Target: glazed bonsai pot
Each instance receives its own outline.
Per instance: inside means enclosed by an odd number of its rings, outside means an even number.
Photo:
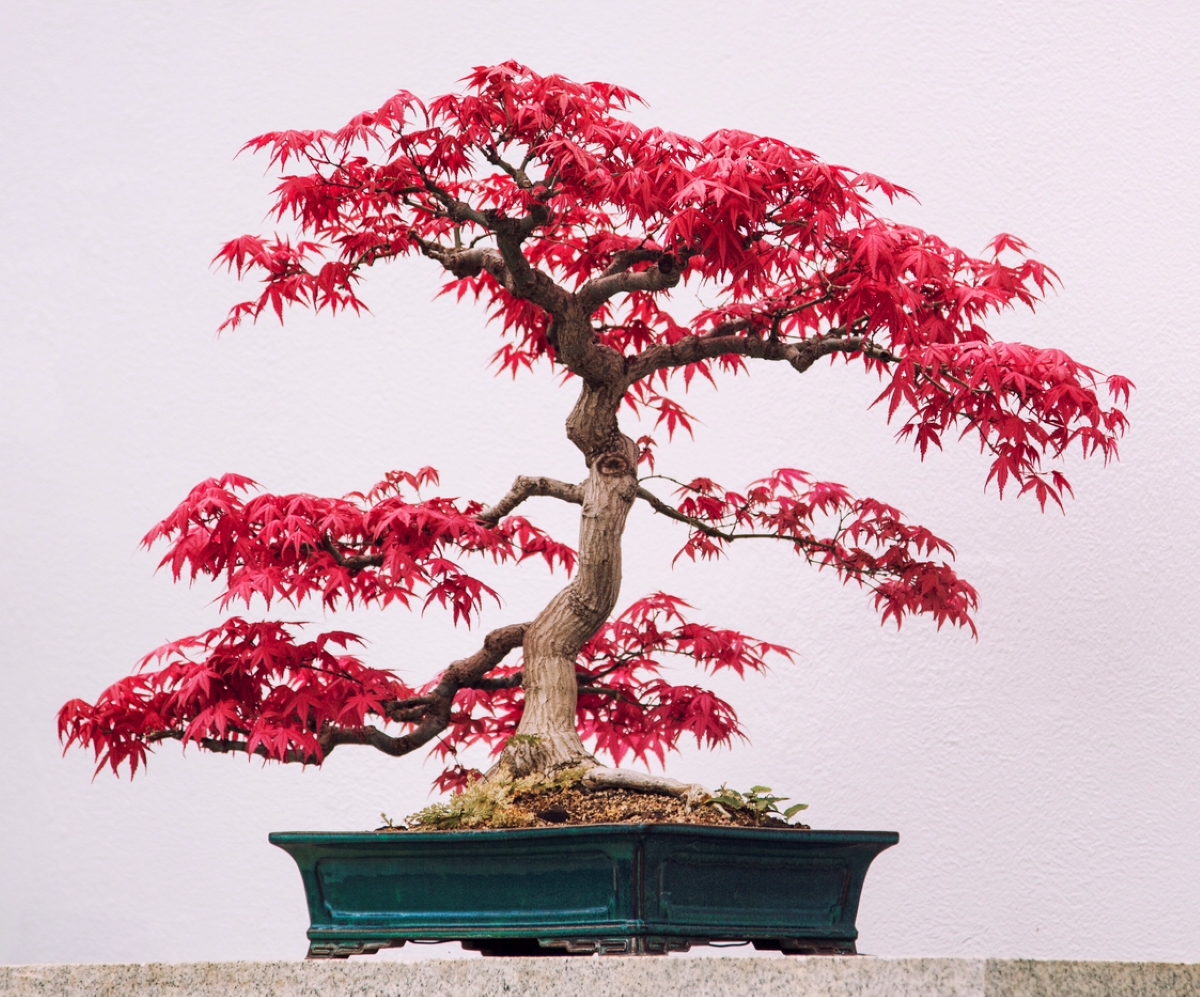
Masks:
[[[486,955],[587,954],[663,954],[701,944],[749,942],[758,948],[801,954],[854,954],[858,932],[855,924],[865,873],[875,856],[898,841],[896,832],[822,831],[666,824],[624,824],[443,832],[273,833],[269,840],[292,855],[303,877],[310,917],[309,958],[339,958],[415,941],[457,941]]]

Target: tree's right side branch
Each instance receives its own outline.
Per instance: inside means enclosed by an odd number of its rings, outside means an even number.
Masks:
[[[836,545],[809,537],[788,535],[776,533],[731,532],[719,529],[704,521],[681,512],[668,504],[640,485],[636,496],[646,501],[660,514],[689,526],[696,531],[709,537],[730,543],[743,539],[759,539],[786,540],[805,551],[805,555],[811,563],[814,552],[822,552],[836,555]]]
[[[662,258],[664,252],[658,249],[642,248],[635,248],[615,251],[611,264],[601,274],[602,278],[610,277],[627,271],[634,265],[643,262],[656,262]]]
[[[673,344],[655,344],[627,361],[626,380],[627,386],[661,369],[678,367],[726,355],[736,355],[765,360],[786,362],[801,374],[822,357],[837,353],[851,353],[859,351],[873,359],[886,363],[897,363],[900,358],[872,341],[867,335],[852,328],[841,327],[820,335],[797,341],[787,341],[761,337],[752,334],[738,335],[722,328],[722,334],[684,337]]]
[[[646,488],[639,486],[637,492],[637,497],[643,499],[658,513],[690,526],[694,529],[710,537],[726,540],[731,540],[732,536],[696,518],[687,515],[674,508],[656,496]]]
[[[627,250],[616,253],[613,262],[602,275],[586,282],[575,295],[586,315],[590,315],[608,300],[620,293],[643,292],[656,292],[675,287],[680,281],[687,263],[686,258],[681,260],[673,254],[640,250]],[[634,263],[657,259],[657,265],[641,271],[628,270]]]

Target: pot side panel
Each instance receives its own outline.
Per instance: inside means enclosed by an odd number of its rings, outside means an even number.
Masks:
[[[665,923],[710,926],[736,924],[770,926],[803,924],[807,927],[831,927],[841,920],[844,901],[851,874],[847,863],[835,860],[805,859],[789,861],[715,856],[685,856],[665,859],[658,865],[657,896],[648,898],[647,917],[653,919],[652,903],[657,902],[657,913]]]
[[[538,855],[527,852],[475,856],[451,855],[404,858],[358,856],[321,859],[315,866],[321,905],[332,924],[343,925],[419,927],[423,926],[558,925],[616,921],[628,888],[629,875],[621,876],[616,858],[600,852]]]
[[[645,918],[647,930],[712,938],[769,936],[852,941],[858,936],[855,926],[859,898],[867,868],[878,852],[895,842],[895,835],[771,834],[730,839],[708,833],[689,834],[681,828],[648,833],[645,849]]]

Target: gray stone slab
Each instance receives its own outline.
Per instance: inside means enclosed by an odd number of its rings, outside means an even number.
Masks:
[[[311,962],[0,966],[0,997],[661,997],[955,997],[1196,997],[1200,992],[1200,964],[1046,962],[968,959],[903,959],[818,957],[706,959],[605,957],[533,959]]]
[[[985,997],[1056,997],[1061,994],[1073,997],[1163,997],[1181,995],[1200,997],[1200,964],[1009,960],[988,960],[985,967]]]

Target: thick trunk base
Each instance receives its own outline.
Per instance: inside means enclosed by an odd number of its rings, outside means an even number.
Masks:
[[[540,775],[551,781],[563,771],[571,769],[592,769],[598,765],[597,760],[585,748],[577,732],[573,729],[542,734],[517,734],[510,738],[497,761],[484,777],[489,781],[506,781],[532,775]]]

